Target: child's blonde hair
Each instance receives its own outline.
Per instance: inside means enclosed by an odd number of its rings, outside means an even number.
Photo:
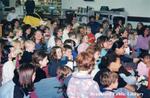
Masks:
[[[14,29],[13,33],[16,35],[18,33],[20,33],[18,32],[23,30],[20,28],[16,28],[18,29]]]
[[[12,42],[12,46],[16,49],[20,49],[19,48],[21,49],[21,41],[17,40],[15,40]]]
[[[14,40],[12,43],[13,48],[14,46],[15,52],[17,55],[22,55],[23,54],[22,45],[21,41],[17,40]]]
[[[35,45],[35,44],[32,40],[28,40],[24,42],[24,45],[25,49],[29,47],[31,46],[29,45]]]

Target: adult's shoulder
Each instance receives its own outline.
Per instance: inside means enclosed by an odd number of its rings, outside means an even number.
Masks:
[[[7,98],[5,97],[9,98],[12,98],[14,91],[15,84],[12,80],[10,81],[9,81],[1,86],[0,89],[0,98]]]
[[[49,78],[43,79],[40,81],[34,84],[35,88],[35,91],[38,97],[39,98],[62,98],[62,92],[58,93],[60,87],[61,89],[62,85],[61,82],[56,78],[58,77],[51,77],[53,78]]]

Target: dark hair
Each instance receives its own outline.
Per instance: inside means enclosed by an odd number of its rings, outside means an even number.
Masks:
[[[119,38],[123,41],[125,39],[129,39],[127,37],[126,37]]]
[[[124,40],[128,40],[128,38],[127,37],[123,37],[119,39],[122,40],[124,43]]]
[[[19,23],[19,20],[17,19],[13,19],[12,22],[12,27],[14,28],[16,22],[18,21]]]
[[[16,0],[16,6],[22,5],[21,4],[21,0]]]
[[[149,29],[149,28],[146,24],[143,28],[143,32],[142,35],[144,38],[144,33],[147,28]],[[150,34],[149,34],[145,37],[148,37]]]
[[[91,16],[90,15],[89,20],[94,19],[95,21],[96,17],[95,16]]]
[[[115,24],[113,28],[113,33],[117,33],[115,31],[118,27],[122,27],[118,24]]]
[[[115,42],[113,44],[111,48],[108,52],[108,53],[115,52],[117,48],[121,48],[124,44],[123,40],[121,39],[120,39]]]
[[[2,28],[3,30],[3,36],[5,37],[9,35],[8,32],[13,31],[13,28],[11,22],[8,22],[4,23],[4,24]]]
[[[23,33],[25,33],[27,29],[31,28],[31,25],[27,24],[26,24],[21,28],[23,29]]]
[[[72,50],[72,47],[69,45],[64,45],[64,49],[67,50],[68,49]]]
[[[107,23],[108,23],[110,22],[106,19],[102,21],[102,24]]]
[[[138,23],[137,24],[137,25],[136,29],[138,34],[139,35],[143,34],[144,24],[141,22],[140,22]],[[143,27],[140,28],[139,29],[138,25],[139,24]]]
[[[56,22],[57,24],[57,20],[51,20],[51,24],[54,24]]]
[[[113,52],[106,55],[107,56],[102,57],[101,62],[99,65],[99,69],[104,69],[108,67],[109,67],[112,62],[116,62],[117,58],[119,58],[117,54]]]
[[[145,58],[146,56],[150,56],[150,54],[146,52],[142,52],[144,53],[141,53],[139,57],[141,58]]]
[[[7,45],[3,47],[2,52],[1,63],[3,64],[8,61],[9,56],[8,58],[8,56],[11,51],[10,49],[14,46],[8,45]]]
[[[139,24],[143,27],[144,27],[144,24],[141,22],[136,23]],[[136,30],[138,30],[138,26],[137,24]],[[141,27],[141,29],[142,29],[142,28]]]
[[[36,28],[39,30],[44,31],[45,27],[46,26],[41,25]]]
[[[64,41],[64,45],[73,44],[73,47],[77,46],[76,45],[75,41],[72,40],[72,39],[68,39]]]
[[[16,9],[15,8],[15,7],[11,7],[11,11]]]
[[[53,47],[52,48],[49,56],[49,60],[52,60],[57,59],[56,51],[57,49],[61,49],[62,52],[62,48],[58,46],[55,46]]]
[[[39,61],[43,60],[47,55],[44,51],[35,51],[33,55],[32,56],[32,61],[33,65],[38,66],[36,67],[40,67]]]
[[[102,36],[98,37],[96,44],[99,49],[103,48],[101,45],[105,42],[109,40],[110,39],[106,36]]]

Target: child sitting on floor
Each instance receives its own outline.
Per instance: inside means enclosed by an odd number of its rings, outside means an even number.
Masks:
[[[150,68],[150,54],[146,53],[145,53],[141,55],[142,60],[140,62],[137,67],[138,75],[143,76],[149,77],[148,76],[148,72]]]
[[[125,95],[121,93],[117,94],[115,94],[115,90],[118,86],[118,75],[117,74],[113,72],[106,71],[104,72],[100,75],[100,81],[102,85],[102,87],[100,89],[102,93],[102,95],[101,93],[102,98],[126,98],[126,96]]]
[[[25,45],[24,43],[25,47],[25,51],[24,51],[20,62],[21,64],[24,63],[30,63],[32,60],[32,55],[35,49],[35,44],[32,40],[29,40],[25,41]]]

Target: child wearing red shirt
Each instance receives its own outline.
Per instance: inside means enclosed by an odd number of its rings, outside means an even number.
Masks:
[[[86,32],[87,32],[88,40],[89,44],[91,44],[95,42],[95,37],[93,33],[91,31],[91,27],[87,27]]]

